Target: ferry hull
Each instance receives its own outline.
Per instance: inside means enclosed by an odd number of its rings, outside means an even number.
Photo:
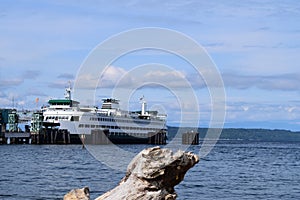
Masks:
[[[155,133],[151,132],[146,135],[137,137],[126,133],[121,134],[117,135],[110,134],[108,130],[93,130],[91,134],[87,135],[81,135],[80,137],[82,141],[82,143],[87,144],[97,145],[100,144],[166,144],[166,132],[161,131],[157,133]]]
[[[142,138],[134,137],[129,135],[126,135],[122,136],[109,136],[109,139],[112,143],[117,144],[149,144],[149,138],[145,137],[147,138]]]

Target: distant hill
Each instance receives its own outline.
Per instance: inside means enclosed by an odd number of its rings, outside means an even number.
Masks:
[[[252,141],[275,142],[300,142],[300,132],[294,132],[287,130],[282,130],[276,129],[272,130],[268,129],[254,129],[234,128],[224,128],[222,131],[219,139],[226,140],[243,140]],[[208,128],[194,128],[184,127],[179,129],[179,127],[168,127],[169,136],[169,140],[170,140],[174,137],[177,132],[180,134],[191,130],[198,131],[200,135],[200,139],[203,139],[206,135]],[[218,129],[211,129],[212,133],[213,133]],[[212,135],[211,139],[214,139]]]

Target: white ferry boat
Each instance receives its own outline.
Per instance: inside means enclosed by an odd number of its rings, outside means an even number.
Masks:
[[[47,128],[57,127],[59,129],[65,129],[69,131],[70,135],[79,135],[88,142],[97,144],[105,142],[107,138],[113,143],[123,144],[142,143],[149,143],[149,138],[159,133],[163,135],[162,137],[166,137],[167,132],[166,121],[166,114],[160,114],[156,111],[147,111],[147,104],[144,98],[140,98],[142,105],[141,111],[129,111],[121,110],[119,106],[119,100],[111,98],[102,99],[103,103],[101,108],[95,107],[82,107],[78,101],[71,100],[71,87],[66,88],[65,99],[52,99],[48,101],[49,106],[43,109],[43,126]],[[163,138],[164,141],[161,143],[165,143],[165,139]],[[99,134],[96,137],[95,134]]]

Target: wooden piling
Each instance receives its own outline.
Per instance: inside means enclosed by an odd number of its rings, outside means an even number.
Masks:
[[[199,134],[198,132],[190,131],[192,132],[187,132],[182,134],[182,144],[191,145],[198,145],[199,143]]]
[[[111,144],[111,142],[108,137],[109,132],[108,130],[104,130],[96,129],[97,130],[92,130],[90,135],[85,135],[85,144],[99,145],[102,144]]]
[[[33,133],[31,134],[32,144],[71,144],[71,140],[70,133],[67,131],[69,130],[53,129],[47,129],[43,128],[37,133]]]
[[[162,145],[166,144],[166,132],[164,131],[160,131],[158,132],[149,132],[148,135],[148,142],[149,144]]]

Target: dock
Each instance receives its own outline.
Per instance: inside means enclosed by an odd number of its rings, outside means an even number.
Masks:
[[[0,109],[0,144],[27,144],[31,143],[31,135],[29,130],[29,126],[25,126],[25,131],[23,131],[18,127],[19,117],[19,116],[16,109]],[[8,125],[8,130],[7,128]]]
[[[27,133],[25,132],[6,132],[5,134],[4,132],[4,137],[7,144],[31,144],[31,135],[28,131]]]

